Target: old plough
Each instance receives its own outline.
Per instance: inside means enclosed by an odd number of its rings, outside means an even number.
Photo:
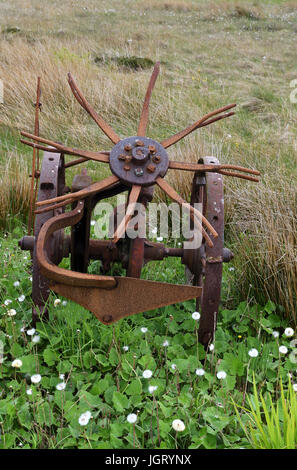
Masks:
[[[182,131],[160,142],[147,137],[146,132],[148,121],[150,99],[159,71],[159,62],[154,68],[147,90],[136,135],[122,139],[95,111],[78,87],[72,75],[68,73],[68,82],[75,98],[111,141],[113,145],[112,150],[96,152],[71,148],[60,143],[39,136],[40,82],[38,78],[34,134],[23,132],[21,141],[33,148],[33,160],[31,194],[28,234],[18,243],[22,249],[31,251],[33,275],[32,297],[33,301],[33,322],[41,315],[47,317],[47,302],[51,290],[58,294],[74,301],[90,311],[104,324],[110,324],[130,315],[195,298],[201,315],[199,327],[199,341],[206,347],[212,339],[216,325],[220,296],[223,262],[228,262],[233,256],[230,250],[224,247],[224,210],[223,175],[236,177],[258,182],[259,171],[228,164],[222,164],[214,157],[200,158],[197,163],[170,161],[168,149],[193,131],[233,115],[234,103],[209,113]],[[145,211],[152,199],[156,184],[169,198],[189,212],[194,234],[199,232],[201,241],[197,247],[187,249],[185,244],[179,247],[171,247],[159,242],[153,242],[141,235],[132,238],[127,235],[127,228],[133,220],[137,203],[144,207],[143,216],[138,218],[138,226],[145,222]],[[91,216],[96,205],[106,199],[127,191],[128,200],[123,218],[116,221],[113,232],[109,239],[90,239]],[[180,285],[141,279],[142,268],[148,262],[161,260],[167,257],[178,257],[184,263],[190,284]],[[109,165],[111,175],[101,181],[92,182],[85,169],[73,179],[72,187],[65,186],[65,170],[91,160]],[[164,178],[168,172],[177,170],[193,172],[192,190],[189,202],[185,201]],[[114,262],[120,263],[127,276],[108,275]],[[94,274],[88,273],[89,260],[101,260],[100,272]],[[59,266],[63,258],[70,257],[70,270]],[[39,168],[39,153],[44,150],[41,168]],[[65,159],[69,154],[76,157],[70,161]],[[66,227],[71,227],[71,234],[67,235]],[[30,229],[34,218],[33,236]],[[201,210],[196,209],[199,202]]]

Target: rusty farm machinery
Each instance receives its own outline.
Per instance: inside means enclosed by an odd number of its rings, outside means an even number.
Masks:
[[[197,129],[233,115],[234,104],[228,105],[207,114],[187,128],[160,142],[147,137],[146,132],[148,122],[150,98],[159,72],[160,64],[156,63],[147,88],[136,136],[122,138],[95,112],[69,72],[68,83],[76,100],[92,118],[113,144],[111,150],[98,152],[76,149],[39,136],[39,118],[41,87],[38,78],[35,108],[35,123],[34,134],[22,132],[22,143],[33,147],[33,161],[28,235],[19,242],[20,247],[31,252],[33,274],[32,279],[33,323],[41,316],[48,317],[47,302],[51,290],[58,294],[74,301],[90,311],[104,324],[110,324],[130,315],[191,299],[197,299],[197,308],[201,313],[199,328],[199,341],[206,347],[212,339],[216,325],[220,296],[223,262],[228,262],[233,256],[230,250],[224,247],[224,210],[223,175],[237,177],[257,182],[258,171],[228,164],[222,164],[214,157],[200,158],[197,163],[170,161],[168,148]],[[193,229],[201,234],[201,242],[197,248],[167,247],[162,243],[152,242],[143,236],[127,237],[127,228],[132,219],[137,202],[145,209],[152,200],[156,184],[170,199],[188,211]],[[128,191],[128,200],[124,216],[116,224],[110,239],[90,239],[90,226],[92,211],[100,201]],[[162,260],[167,257],[178,257],[185,266],[191,280],[191,284],[179,285],[141,279],[142,268],[146,262]],[[65,185],[65,173],[67,169],[91,160],[104,163],[109,166],[112,175],[100,181],[93,182],[85,171],[75,176],[71,188]],[[164,178],[168,171],[189,171],[193,173],[192,192],[187,203]],[[120,263],[126,272],[126,276],[109,275],[110,268],[114,262]],[[101,260],[100,272],[93,274],[88,273],[88,264],[91,259]],[[70,257],[70,270],[59,266],[63,258]],[[39,169],[39,153],[44,150],[42,164]],[[73,160],[66,162],[66,155],[75,156]],[[71,235],[66,234],[66,227],[71,227]],[[30,230],[34,219],[33,236]],[[199,202],[201,211],[196,208]]]

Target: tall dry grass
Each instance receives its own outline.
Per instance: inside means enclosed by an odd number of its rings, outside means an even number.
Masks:
[[[297,217],[296,179],[281,179],[276,175],[265,176],[264,182],[260,185],[256,185],[253,189],[249,187],[235,186],[228,192],[227,207],[227,225],[228,241],[232,242],[236,256],[234,260],[236,268],[236,286],[242,298],[249,289],[251,294],[263,304],[267,298],[272,299],[275,303],[284,307],[288,320],[296,326],[297,288]]]
[[[0,185],[1,189],[0,196],[0,228],[3,229],[6,225],[12,216],[16,216],[25,221],[28,213],[30,198],[30,180],[28,176],[29,171],[26,164],[25,165],[20,161],[22,157],[16,158],[15,152],[8,152],[6,163],[1,163],[0,170]]]

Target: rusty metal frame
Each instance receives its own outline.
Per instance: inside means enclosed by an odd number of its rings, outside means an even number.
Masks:
[[[228,164],[222,165],[212,157],[206,157],[197,163],[187,163],[170,160],[167,149],[197,129],[234,115],[235,104],[229,104],[207,114],[183,130],[159,143],[146,136],[151,95],[161,66],[156,63],[147,88],[136,136],[121,139],[117,134],[91,106],[77,85],[72,75],[68,73],[68,82],[75,99],[91,117],[113,144],[112,150],[95,152],[70,147],[39,136],[40,79],[38,79],[34,133],[21,132],[23,143],[33,148],[33,166],[31,190],[31,210],[33,206],[33,178],[39,179],[39,193],[35,208],[35,237],[24,237],[20,244],[24,249],[29,248],[33,253],[33,301],[38,307],[34,312],[35,321],[39,314],[45,313],[44,308],[50,289],[75,301],[94,313],[101,322],[109,324],[125,316],[192,298],[201,298],[202,317],[200,322],[199,339],[205,346],[212,339],[219,305],[222,264],[230,256],[224,248],[223,229],[223,196],[222,175],[236,177],[257,182],[260,173],[256,170]],[[184,249],[171,249],[162,244],[153,243],[143,238],[128,241],[122,237],[134,212],[136,201],[146,206],[152,198],[154,185],[158,185],[165,194],[189,211],[194,229],[202,231],[203,242],[200,248],[191,252]],[[123,220],[116,226],[110,241],[90,240],[90,223],[92,210],[101,199],[129,190],[128,202]],[[194,286],[181,286],[140,279],[142,267],[148,261],[162,259],[167,256],[178,256],[194,275]],[[65,169],[84,163],[90,160],[108,164],[112,174],[104,180],[92,183],[84,171],[74,183],[71,192],[65,187]],[[184,200],[164,179],[168,170],[191,171],[195,172],[191,204]],[[106,272],[113,261],[120,261],[127,271],[127,277],[107,276]],[[101,259],[103,263],[102,274],[94,275],[87,272],[90,258]],[[41,173],[35,170],[35,153],[41,150],[45,151]],[[71,254],[71,270],[66,270],[58,266],[61,259]],[[197,199],[203,202],[202,213],[192,206]],[[65,155],[75,155],[77,159],[64,163]],[[71,227],[71,237],[64,237],[65,227]],[[33,214],[30,210],[29,228]],[[68,205],[72,207],[70,211],[65,211]]]

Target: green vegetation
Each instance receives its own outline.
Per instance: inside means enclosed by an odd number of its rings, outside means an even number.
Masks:
[[[91,314],[72,302],[52,296],[49,301],[50,321],[37,323],[36,332],[31,329],[31,301],[30,260],[28,255],[17,248],[17,240],[23,233],[19,226],[2,241],[0,339],[3,344],[3,356],[0,367],[1,378],[0,417],[2,433],[1,448],[167,448],[248,448],[263,445],[256,434],[259,423],[243,413],[240,420],[234,411],[234,401],[240,407],[256,403],[251,395],[254,377],[254,395],[259,389],[264,398],[270,392],[272,399],[266,403],[270,413],[274,413],[274,400],[284,400],[283,388],[288,386],[290,373],[292,382],[297,381],[294,333],[285,331],[288,323],[280,318],[278,309],[271,301],[262,307],[248,299],[233,310],[225,309],[221,311],[213,349],[205,351],[197,341],[197,321],[192,318],[195,307],[194,301],[174,305],[130,317],[112,326],[103,325]],[[166,274],[167,280],[174,281],[174,269],[178,269],[178,280],[182,283],[182,273],[176,262]],[[181,419],[185,425],[185,431],[175,432],[172,428],[173,419]],[[88,411],[92,416],[87,425],[79,424],[79,418]],[[290,388],[290,407],[296,406],[296,393]],[[267,417],[256,408],[257,416],[264,427]],[[129,414],[137,414],[135,426],[126,421]],[[292,437],[284,442],[281,447],[292,448]],[[221,371],[226,372],[226,378],[219,380],[216,374]],[[153,262],[146,275],[150,278],[155,269]],[[289,350],[284,355],[278,350],[283,345]],[[144,378],[143,373],[148,370],[152,372],[151,378]],[[40,382],[32,383],[36,374],[41,376]],[[270,440],[269,421],[265,433]],[[150,393],[150,386],[157,388]],[[281,334],[274,338],[276,330]]]
[[[291,1],[269,1],[115,0],[50,1],[45,3],[35,0],[10,2],[2,0],[0,4],[0,77],[4,86],[4,103],[0,105],[0,250],[2,261],[0,268],[0,340],[3,345],[3,359],[0,352],[0,448],[292,448],[296,447],[296,369],[294,337],[284,335],[286,327],[296,328],[297,231],[296,222],[296,104],[290,101],[291,83],[296,77],[296,5]],[[161,61],[161,72],[152,96],[148,135],[159,141],[181,130],[209,111],[232,102],[237,102],[236,116],[194,132],[181,143],[169,149],[170,159],[196,162],[201,156],[214,155],[223,163],[232,163],[261,170],[261,182],[256,184],[225,177],[225,241],[235,254],[232,264],[224,267],[221,310],[213,350],[205,352],[197,342],[197,322],[191,316],[195,309],[194,302],[188,302],[133,316],[109,327],[100,324],[93,315],[74,304],[52,296],[49,302],[50,323],[37,323],[35,332],[30,336],[31,302],[30,255],[20,251],[16,243],[23,235],[28,212],[32,151],[19,142],[20,130],[33,131],[36,78],[41,75],[42,97],[40,134],[44,137],[89,150],[109,150],[112,144],[74,100],[67,83],[67,72],[71,71],[88,100],[121,137],[135,135],[152,64]],[[183,266],[171,258],[163,262],[148,264],[143,274],[145,278],[176,283],[184,282]],[[167,179],[184,198],[189,199],[192,177],[188,172],[168,173]],[[88,172],[95,182],[108,174],[107,165],[88,162]],[[184,421],[185,429],[179,432],[171,428],[175,418]],[[75,166],[67,174],[68,186],[77,170]],[[126,421],[129,414],[137,414],[135,424]],[[153,371],[150,380],[142,377],[145,370]],[[216,378],[221,370],[227,374],[225,380]],[[31,378],[38,373],[41,381],[33,384]],[[93,262],[89,270],[96,272],[98,262]],[[287,353],[280,353],[279,346],[287,347]],[[151,393],[148,386],[158,387]]]

